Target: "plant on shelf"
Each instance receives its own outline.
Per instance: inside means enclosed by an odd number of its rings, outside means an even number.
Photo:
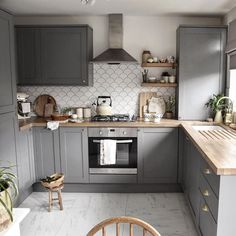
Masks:
[[[218,122],[222,122],[223,119],[222,114],[223,109],[224,111],[225,106],[225,102],[222,98],[225,96],[223,94],[219,94],[217,95],[213,94],[212,98],[210,98],[208,102],[204,105],[208,108],[210,108],[211,112],[211,116],[215,117],[214,118],[214,121]]]
[[[13,216],[12,212],[13,206],[13,202],[16,198],[18,194],[18,190],[17,186],[15,182],[17,178],[15,174],[13,174],[12,168],[15,166],[11,165],[9,166],[0,166],[0,231],[1,231],[8,227],[8,226],[13,220]]]
[[[175,97],[173,96],[169,96],[167,101],[166,102],[166,118],[168,119],[172,119],[173,117],[173,112],[175,105]]]

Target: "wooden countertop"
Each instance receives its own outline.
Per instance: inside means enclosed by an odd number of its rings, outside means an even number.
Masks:
[[[182,121],[166,119],[162,119],[160,123],[148,122],[144,122],[143,120],[139,120],[132,122],[96,122],[86,121],[79,123],[74,123],[70,122],[66,123],[62,123],[61,122],[60,127],[138,127],[136,128],[141,127],[139,128],[146,127],[179,127]],[[47,120],[45,118],[41,118],[35,117],[36,118],[32,118],[23,120],[19,120],[19,125],[20,131],[31,128],[32,127],[46,127]]]
[[[217,175],[236,175],[236,139],[225,139],[213,140],[204,138],[199,132],[193,129],[192,125],[210,125],[206,122],[192,121],[184,121],[174,120],[162,119],[160,123],[146,122],[140,120],[133,122],[90,122],[90,121],[79,123],[63,123],[59,125],[62,127],[137,127],[144,128],[167,127],[182,127],[187,135],[192,141],[202,155],[213,170]],[[19,121],[19,126],[21,131],[26,130],[32,127],[46,127],[47,121],[43,118],[38,118],[37,117]],[[223,125],[222,126],[226,129],[231,129]],[[234,131],[236,135],[236,131]]]

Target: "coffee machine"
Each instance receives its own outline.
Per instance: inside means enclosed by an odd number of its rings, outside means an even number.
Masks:
[[[31,103],[27,100],[29,96],[28,94],[24,93],[17,93],[17,98],[18,114],[18,119],[23,119],[30,118],[31,114]]]

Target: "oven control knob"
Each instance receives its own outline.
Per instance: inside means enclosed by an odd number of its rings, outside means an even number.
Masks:
[[[128,133],[125,131],[123,131],[123,135],[126,135]]]
[[[102,135],[104,133],[101,131],[99,131],[99,134]]]

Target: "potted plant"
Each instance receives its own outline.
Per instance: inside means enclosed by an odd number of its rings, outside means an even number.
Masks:
[[[174,96],[169,96],[167,101],[166,102],[166,118],[168,119],[172,119],[173,117],[173,112],[175,105],[175,100]]]
[[[215,123],[216,122],[220,122],[221,123],[223,121],[222,112],[224,108],[225,104],[223,99],[221,99],[225,96],[223,94],[219,94],[217,95],[213,94],[212,98],[210,98],[208,102],[205,105],[209,108],[211,109],[211,114],[214,118]]]
[[[18,194],[18,190],[17,186],[15,182],[16,178],[17,177],[13,174],[12,169],[13,166],[4,166],[0,167],[0,231],[1,231],[7,228],[9,224],[13,221],[12,208],[13,210],[13,202],[17,196]]]

